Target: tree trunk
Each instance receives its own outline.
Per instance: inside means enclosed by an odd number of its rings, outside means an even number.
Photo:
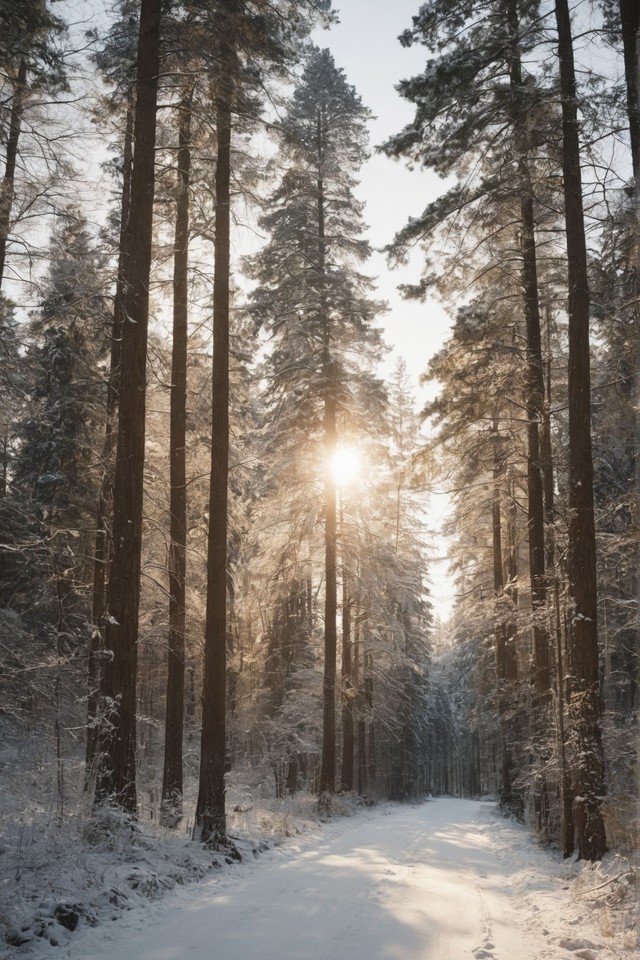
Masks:
[[[363,667],[361,670],[362,630],[362,617],[357,606],[358,613],[355,618],[352,666],[353,685],[357,693],[354,703],[357,749],[357,791],[360,796],[365,795],[367,790],[366,749],[366,733],[364,711],[363,676]]]
[[[548,570],[553,570],[555,563],[555,511],[554,468],[551,424],[552,382],[551,311],[547,306],[546,315],[546,385],[542,430],[540,436],[544,499],[544,512],[548,527],[547,532],[547,541],[546,566]]]
[[[544,387],[535,239],[533,203],[530,180],[523,175],[521,179],[522,275],[526,324],[527,352],[527,442],[528,544],[534,644],[533,673],[534,688],[539,698],[548,700],[551,687],[549,637],[545,621],[546,597],[545,566],[545,525],[540,443],[540,430],[544,414]],[[526,170],[526,160],[522,159],[521,167]]]
[[[5,426],[1,442],[0,467],[0,499],[4,499],[7,494],[8,464],[9,462],[9,438],[8,427]]]
[[[639,35],[640,27],[640,8],[636,0],[619,0],[620,16],[621,21],[626,85],[633,174],[635,179],[636,198],[640,189],[640,39]]]
[[[322,756],[320,779],[320,793],[333,793],[335,789],[336,749],[336,689],[337,629],[336,625],[337,607],[336,540],[336,487],[333,472],[333,464],[337,442],[337,391],[335,366],[331,357],[331,323],[324,293],[322,288],[320,300],[324,303],[322,320],[324,327],[323,342],[324,437],[325,575],[324,643],[323,714]],[[316,141],[318,172],[317,186],[318,244],[318,272],[323,286],[326,282],[326,254],[324,182],[321,176],[325,133],[322,112],[317,114]]]
[[[188,298],[189,195],[191,161],[190,142],[191,110],[191,91],[179,107],[179,141],[177,157],[177,193],[175,234],[173,292],[173,331],[170,410],[170,535],[169,558],[169,624],[163,777],[161,808],[161,820],[168,826],[177,826],[182,818],[185,649],[186,611],[185,592],[187,519],[186,484],[186,410],[187,388]]]
[[[325,505],[325,593],[323,719],[322,759],[320,785],[320,793],[335,791],[336,745],[336,707],[335,702],[337,639],[336,528],[336,489],[332,468],[337,439],[335,374],[333,365],[329,361],[325,366],[326,372],[324,414],[324,445],[325,467],[324,495]]]
[[[354,787],[354,728],[353,705],[352,658],[351,627],[351,600],[349,590],[349,579],[343,546],[343,567],[342,574],[343,586],[342,609],[342,713],[343,739],[341,781],[342,791],[352,791]]]
[[[87,728],[85,774],[85,791],[89,788],[90,781],[97,757],[98,735],[97,723],[100,685],[100,652],[103,645],[104,618],[108,570],[113,548],[112,537],[110,532],[113,494],[113,462],[116,440],[116,422],[118,406],[124,299],[123,285],[127,260],[126,245],[128,220],[130,203],[134,120],[133,91],[131,91],[127,108],[123,157],[123,177],[120,227],[118,272],[114,302],[109,371],[107,385],[105,435],[102,454],[102,476],[96,515],[96,529],[92,600],[92,625],[88,654],[88,679]]]
[[[136,699],[138,616],[140,585],[145,425],[146,363],[154,187],[155,142],[160,40],[161,0],[142,0],[136,74],[136,108],[130,214],[127,226],[126,246],[128,253],[123,286],[125,292],[121,363],[118,436],[114,485],[113,558],[107,594],[108,610],[104,645],[111,655],[105,662],[101,694],[106,709],[100,739],[103,755],[96,785],[96,802],[116,803],[132,814],[136,812],[135,760],[136,752]]]
[[[561,778],[560,791],[562,811],[561,822],[561,844],[563,858],[571,857],[574,847],[573,800],[571,781],[571,774],[567,759],[565,713],[565,697],[563,677],[565,667],[563,653],[563,635],[560,604],[560,589],[559,578],[556,576],[554,583],[554,596],[556,636],[557,674],[557,716],[558,750],[560,762],[560,772]]]
[[[0,191],[0,291],[2,288],[5,269],[6,251],[10,227],[14,196],[14,185],[18,146],[21,131],[25,100],[27,92],[27,73],[26,62],[23,57],[19,62],[18,72],[13,93],[6,150],[5,169]]]
[[[374,712],[373,659],[373,654],[364,653],[364,679],[365,701],[367,709],[368,721],[367,779],[368,783],[368,796],[371,800],[375,799],[377,770],[376,757],[375,725]]]
[[[545,524],[540,435],[544,417],[544,383],[533,194],[529,165],[529,154],[520,48],[520,26],[517,3],[512,1],[508,7],[512,39],[510,69],[514,145],[516,154],[520,203],[520,243],[522,259],[521,277],[526,331],[527,375],[526,380],[527,436],[527,518],[529,573],[532,611],[533,663],[532,677],[534,692],[531,715],[531,730],[535,756],[542,759],[535,778],[536,801],[541,812],[540,829],[545,834],[548,826],[544,812],[548,810],[547,783],[543,771],[547,757],[550,721],[549,704],[551,693],[550,640],[547,622],[545,566]]]
[[[193,837],[199,841],[217,843],[226,839],[225,781],[226,749],[226,675],[228,476],[229,454],[229,328],[230,246],[231,106],[234,87],[230,65],[225,75],[220,77],[217,107],[217,159],[215,189],[215,242],[213,374],[212,379],[212,435],[209,516],[207,597],[203,691],[201,755],[199,787]],[[221,63],[231,65],[234,56],[229,43],[225,41]]]
[[[630,455],[630,500],[633,506],[631,526],[637,530],[640,519],[640,339],[638,335],[640,328],[640,8],[635,0],[619,0],[625,68],[625,75],[633,176],[632,214],[628,247],[628,277],[625,310],[631,348],[626,359],[626,381],[624,385],[624,394],[631,411],[631,422],[627,437],[627,445]],[[640,548],[637,539],[632,561],[630,592],[638,609],[640,605],[640,578],[637,574],[640,564]],[[628,661],[627,671],[630,681],[630,711],[634,709],[636,690],[635,672]]]
[[[568,584],[572,607],[571,640],[571,664],[573,676],[572,705],[576,755],[574,770],[574,817],[580,858],[599,860],[605,854],[606,842],[601,806],[605,791],[604,760],[600,727],[601,711],[598,668],[596,561],[590,416],[589,296],[581,178],[576,89],[570,16],[567,0],[556,0],[563,124],[563,167],[568,269],[569,359],[569,491]]]
[[[499,607],[504,604],[504,571],[502,551],[501,496],[500,482],[503,474],[503,467],[498,445],[497,421],[494,417],[493,426],[494,438],[492,525],[494,590],[497,605],[495,630],[496,636],[496,675],[498,686],[498,706],[502,764],[500,798],[500,805],[513,812],[519,811],[520,801],[514,795],[514,766],[512,744],[512,727],[507,718],[511,697],[510,687],[517,680],[517,672],[514,647],[505,618]]]

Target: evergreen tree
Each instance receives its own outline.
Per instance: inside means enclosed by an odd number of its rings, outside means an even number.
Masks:
[[[371,282],[356,268],[370,253],[362,234],[361,204],[354,198],[355,175],[366,155],[366,120],[370,115],[327,51],[313,49],[281,127],[285,172],[261,223],[269,233],[268,245],[255,261],[253,274],[259,285],[253,304],[254,314],[273,340],[269,376],[278,447],[282,453],[308,471],[313,483],[323,478],[325,612],[324,623],[323,743],[320,791],[335,791],[336,753],[337,556],[336,551],[337,527],[336,486],[331,467],[344,423],[357,434],[355,398],[359,391],[360,403],[376,397],[378,386],[366,366],[379,352],[379,334],[372,325],[380,306],[370,299]]]
[[[571,644],[572,699],[575,743],[574,764],[574,817],[579,855],[589,860],[600,860],[606,849],[605,829],[601,811],[605,790],[604,759],[602,746],[597,619],[596,551],[593,493],[593,467],[591,437],[591,394],[589,336],[589,291],[582,191],[577,97],[571,21],[567,0],[557,0],[556,12],[563,123],[563,173],[568,271],[569,358],[569,531],[567,567],[569,592],[572,603]]]
[[[187,389],[189,189],[191,170],[191,90],[185,94],[179,110],[179,145],[177,155],[177,185],[173,290],[173,337],[171,382],[170,463],[169,632],[169,645],[165,734],[165,754],[163,775],[162,800],[165,820],[172,826],[181,820],[182,812],[182,752],[184,709],[184,679],[186,612],[186,550],[187,528],[186,475],[186,411]]]
[[[115,445],[117,436],[118,383],[123,319],[127,228],[130,199],[133,149],[135,62],[137,30],[132,29],[137,13],[137,0],[120,0],[120,17],[112,24],[104,38],[95,30],[88,32],[89,39],[98,46],[90,56],[109,88],[108,96],[102,98],[95,110],[97,123],[103,126],[107,115],[111,120],[115,112],[119,140],[121,126],[124,131],[117,158],[111,165],[117,176],[119,216],[112,212],[112,220],[116,220],[113,245],[117,263],[116,287],[114,296],[110,356],[107,386],[105,433],[102,455],[102,477],[96,513],[96,532],[92,612],[93,630],[89,653],[88,671],[89,675],[88,724],[86,760],[88,778],[95,764],[97,743],[97,727],[95,721],[97,715],[99,678],[98,657],[103,635],[108,571],[112,553],[111,523]],[[122,117],[122,104],[126,111]]]
[[[81,215],[72,209],[58,219],[52,234],[48,254],[49,268],[41,284],[41,305],[23,325],[25,351],[19,380],[13,380],[16,371],[6,366],[7,385],[20,388],[20,403],[14,405],[16,394],[4,394],[15,412],[11,430],[11,462],[7,464],[8,485],[0,521],[3,550],[3,593],[0,603],[8,608],[29,638],[11,658],[17,682],[16,695],[26,702],[37,695],[54,704],[58,761],[61,765],[61,714],[69,716],[70,705],[62,700],[61,671],[66,671],[65,683],[76,684],[77,672],[73,665],[87,644],[94,503],[98,480],[96,451],[103,422],[104,404],[103,364],[107,348],[106,329],[109,314],[104,263]],[[63,784],[58,781],[58,802],[62,804]],[[12,343],[3,341],[7,354]]]
[[[637,600],[639,589],[638,568],[639,552],[634,530],[637,524],[640,485],[639,418],[640,375],[638,370],[640,311],[638,295],[640,288],[640,70],[637,39],[640,26],[640,12],[635,3],[617,0],[601,3],[606,15],[607,38],[614,52],[623,54],[625,85],[608,92],[613,109],[625,115],[623,122],[628,125],[633,182],[611,202],[604,228],[601,255],[590,263],[594,315],[598,324],[598,346],[594,355],[594,382],[596,402],[593,409],[594,487],[598,541],[599,610],[604,652],[602,673],[608,792],[616,804],[632,802],[637,776],[637,756],[631,745],[637,738],[635,712],[640,671],[640,651]]]
[[[38,104],[38,100],[43,96],[49,100],[68,88],[61,42],[66,29],[62,20],[51,13],[46,1],[34,3],[30,0],[4,0],[0,6],[0,81],[2,87],[2,109],[0,113],[0,123],[4,148],[4,168],[0,189],[0,290],[5,274],[7,247],[13,225],[12,216],[16,194],[16,175],[26,112]],[[30,124],[29,137],[39,140],[46,156],[50,152],[45,129],[39,131],[37,121]]]
[[[197,1],[192,6],[204,30],[205,42],[200,49],[207,52],[214,89],[216,124],[215,232],[214,253],[212,416],[212,447],[209,519],[207,609],[200,778],[193,836],[205,841],[226,837],[226,826],[224,773],[226,762],[226,691],[229,405],[230,202],[233,169],[231,155],[232,134],[237,116],[252,117],[260,104],[256,93],[266,68],[271,76],[280,75],[297,55],[300,42],[311,27],[318,13],[329,6],[322,0],[305,2],[302,16],[298,4],[288,0],[282,0],[277,5],[261,0],[222,0],[212,8]],[[212,49],[206,28],[217,38]]]
[[[556,170],[557,161],[550,137],[557,114],[549,99],[555,92],[540,70],[535,75],[536,46],[542,38],[537,2],[496,0],[482,17],[474,6],[452,0],[433,0],[422,6],[403,42],[421,42],[436,53],[423,74],[400,85],[401,93],[416,105],[416,119],[386,145],[387,152],[429,164],[441,174],[458,174],[458,182],[399,233],[393,248],[400,255],[418,238],[428,242],[445,223],[464,222],[474,246],[506,249],[505,236],[517,222],[519,250],[509,254],[521,262],[520,291],[526,334],[527,479],[529,568],[532,611],[530,627],[533,638],[533,679],[537,702],[532,707],[532,735],[544,764],[551,695],[551,664],[545,561],[553,556],[553,532],[549,529],[545,553],[544,486],[550,511],[553,487],[545,419],[539,268],[536,246],[537,220],[547,188],[540,185],[540,174]],[[591,610],[576,620],[579,671],[588,670],[590,688],[597,665],[597,640],[583,636],[595,627],[595,544],[591,534],[591,484],[588,427],[588,298],[585,267],[577,268],[584,242],[575,122],[568,117],[576,102],[575,82],[571,83],[572,52],[561,7],[557,26],[563,30],[560,78],[565,137],[563,159],[567,231],[569,235],[569,395],[572,475],[580,480],[570,480],[570,544],[581,543],[580,549],[570,548],[569,581],[578,607]],[[455,271],[469,283],[492,271],[495,279],[501,275],[513,297],[506,258],[487,257],[475,266],[464,264],[460,255],[470,248],[466,242],[454,251]],[[439,281],[434,254],[430,252],[424,279],[412,292],[421,292]],[[593,738],[594,775],[598,763],[597,722],[584,721],[587,739]],[[539,792],[546,810],[546,789],[543,776]]]
[[[142,0],[137,59],[133,168],[131,183],[131,201],[125,241],[127,256],[123,286],[124,297],[119,400],[119,418],[114,490],[113,535],[114,551],[107,596],[108,602],[105,646],[111,653],[105,664],[100,693],[109,712],[101,727],[101,766],[96,784],[96,802],[116,803],[133,815],[136,811],[135,771],[137,648],[140,578],[145,422],[145,397],[149,286],[154,186],[155,135],[159,65],[161,0]]]
[[[459,217],[464,208],[481,208],[485,220],[478,239],[481,245],[505,244],[505,237],[517,221],[517,247],[510,255],[520,263],[520,295],[525,319],[527,379],[526,403],[528,424],[527,462],[528,536],[531,595],[536,614],[531,621],[534,644],[533,676],[542,714],[546,713],[550,692],[549,636],[546,628],[545,529],[541,445],[544,393],[540,316],[541,312],[535,230],[536,177],[541,165],[531,159],[544,131],[549,93],[523,63],[535,59],[532,54],[540,38],[537,0],[495,0],[481,18],[473,6],[453,0],[435,0],[425,5],[401,39],[408,45],[418,41],[439,54],[429,62],[424,74],[400,85],[401,94],[417,106],[415,121],[385,146],[392,155],[418,157],[443,175],[456,173],[461,179],[398,234],[394,245],[401,250],[413,239],[429,237],[444,222]],[[474,173],[467,174],[470,163],[475,165]],[[477,276],[485,268],[478,265]]]
[[[390,377],[386,450],[370,452],[386,466],[368,496],[357,493],[359,504],[357,527],[369,541],[369,548],[357,547],[350,552],[358,558],[357,573],[359,612],[366,611],[370,632],[370,649],[365,651],[377,680],[377,693],[374,710],[376,722],[385,735],[376,737],[378,780],[381,774],[388,777],[388,794],[395,799],[421,796],[428,788],[426,775],[430,662],[431,607],[429,601],[426,531],[423,516],[425,503],[418,484],[414,459],[420,447],[419,422],[405,361],[399,361]]]
[[[15,303],[0,296],[0,395],[2,399],[3,412],[0,418],[0,500],[6,496],[11,469],[12,449],[11,431],[12,425],[19,417],[20,402],[25,388],[26,375],[22,368],[20,353],[20,340],[18,324],[15,313]]]
[[[522,357],[516,346],[520,325],[505,303],[497,304],[493,287],[458,311],[451,338],[429,364],[428,375],[441,384],[440,394],[425,409],[436,432],[424,451],[429,463],[438,459],[437,475],[441,473],[453,491],[456,543],[453,548],[461,598],[456,617],[474,624],[478,636],[494,636],[496,697],[498,707],[502,778],[499,797],[504,807],[522,816],[522,796],[516,785],[523,773],[519,762],[522,734],[514,720],[518,666],[518,629],[517,554],[512,547],[515,541],[513,509],[521,495],[515,480],[522,471],[524,438],[521,427],[522,393],[517,377]]]
[[[42,515],[57,524],[82,522],[87,536],[87,511],[95,493],[96,433],[102,420],[102,384],[99,366],[103,360],[106,347],[107,304],[104,286],[104,268],[81,215],[74,210],[57,223],[52,236],[49,272],[44,282],[42,306],[31,318],[30,362],[33,379],[29,415],[20,426],[21,443],[15,466],[15,484],[38,504]]]

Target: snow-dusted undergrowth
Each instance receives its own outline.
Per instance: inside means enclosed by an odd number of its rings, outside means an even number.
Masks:
[[[58,823],[54,814],[42,813],[5,822],[0,847],[0,957],[4,950],[21,957],[57,955],[54,948],[68,943],[78,929],[118,919],[122,913],[155,901],[171,889],[229,870],[242,868],[242,863],[224,851],[210,850],[190,840],[191,822],[187,816],[181,829],[173,832],[149,821],[132,824],[129,819],[114,813],[98,818],[82,814]],[[243,860],[257,858],[267,850],[293,838],[317,835],[322,826],[316,798],[302,793],[286,800],[256,800],[246,791],[231,792],[228,830]],[[332,815],[341,816],[353,814],[361,805],[356,797],[334,798]]]

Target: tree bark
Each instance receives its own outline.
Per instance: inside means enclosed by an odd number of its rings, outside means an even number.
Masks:
[[[540,432],[544,414],[544,387],[533,198],[527,155],[526,134],[521,128],[522,122],[519,88],[522,84],[519,57],[512,62],[512,85],[515,89],[516,105],[516,127],[515,138],[518,161],[520,200],[522,272],[522,283],[526,333],[527,379],[526,385],[527,437],[528,546],[533,617],[534,659],[534,688],[541,698],[549,695],[551,683],[550,671],[549,638],[543,619],[546,603],[544,513],[543,482],[541,467]]]
[[[560,791],[562,812],[561,823],[561,844],[563,858],[571,857],[574,847],[573,798],[571,780],[571,774],[567,758],[565,722],[565,697],[563,677],[565,667],[563,653],[563,635],[560,602],[560,589],[559,578],[556,576],[554,583],[554,600],[556,628],[557,686],[557,716],[558,750],[560,761],[560,770],[561,778]]]
[[[343,791],[352,791],[354,787],[354,728],[353,705],[352,654],[351,625],[351,601],[349,587],[349,578],[343,544],[342,581],[342,662],[341,666],[342,680],[342,716],[343,738],[341,784]]]
[[[551,695],[550,638],[547,624],[545,564],[545,525],[541,445],[541,434],[544,417],[544,382],[533,193],[529,163],[529,149],[525,98],[526,92],[523,81],[520,46],[520,22],[517,3],[513,0],[509,7],[509,18],[512,37],[510,68],[513,137],[517,166],[518,189],[520,200],[520,244],[522,260],[521,276],[526,333],[527,485],[527,522],[530,592],[531,596],[533,648],[532,679],[534,691],[531,721],[531,730],[535,756],[542,758],[542,769],[548,753],[551,720],[549,705]],[[546,834],[548,803],[546,777],[538,765],[535,780],[535,796],[540,815],[539,829]]]
[[[0,191],[0,291],[2,287],[4,277],[7,245],[11,221],[11,216],[15,191],[14,186],[18,147],[22,124],[27,87],[27,69],[25,59],[21,57],[13,93],[5,158],[5,169]]]
[[[527,343],[527,459],[528,518],[528,543],[534,643],[534,688],[539,697],[548,698],[551,685],[549,644],[549,634],[544,622],[546,602],[545,559],[545,522],[539,433],[544,413],[544,392],[535,241],[534,232],[533,203],[529,181],[527,194],[521,194],[523,280]]]
[[[373,654],[364,652],[364,679],[365,701],[367,709],[368,719],[367,777],[368,783],[368,795],[371,800],[375,800],[376,788],[376,778],[377,774],[374,707],[373,662]]]
[[[361,652],[363,648],[362,637],[362,614],[358,606],[356,606],[357,614],[355,618],[352,664],[353,681],[354,689],[358,692],[355,701],[357,753],[357,791],[360,796],[366,795],[367,790],[366,745],[366,732],[364,710],[363,676],[364,668],[361,664]]]
[[[335,791],[336,746],[336,710],[335,697],[336,679],[337,633],[336,618],[337,612],[336,551],[336,487],[332,469],[337,440],[335,371],[331,362],[325,362],[324,441],[325,471],[324,490],[325,512],[325,596],[323,714],[322,758],[320,784],[320,793]]]
[[[110,656],[105,661],[101,693],[105,714],[100,737],[102,756],[96,786],[96,801],[116,804],[132,814],[136,812],[135,760],[136,754],[136,698],[138,619],[140,585],[145,427],[146,365],[154,187],[155,142],[160,41],[161,0],[142,0],[136,74],[136,108],[130,214],[127,226],[127,260],[123,281],[124,296],[118,434],[114,485],[113,556],[107,594],[108,609],[104,645]]]
[[[622,34],[628,111],[633,173],[637,192],[640,188],[640,35],[640,8],[635,0],[619,0]]]
[[[8,427],[5,427],[2,438],[0,442],[1,446],[0,461],[0,500],[5,498],[7,494],[7,486],[9,455],[9,438]]]
[[[230,65],[234,55],[227,40],[223,44],[222,64],[227,66],[226,75],[220,77],[217,104],[217,159],[215,189],[215,261],[213,319],[214,331],[212,389],[212,439],[207,572],[208,570],[200,776],[193,839],[215,843],[226,839],[225,781],[226,735],[226,673],[228,478],[229,456],[229,327],[230,247],[231,105],[234,87]]]
[[[96,515],[96,530],[92,596],[92,626],[88,652],[88,682],[87,729],[85,765],[85,791],[88,787],[97,758],[99,693],[100,689],[100,653],[103,646],[104,619],[108,570],[112,554],[111,517],[112,512],[114,459],[117,434],[116,422],[118,406],[124,299],[123,284],[127,260],[126,247],[127,229],[130,203],[134,120],[133,91],[131,91],[127,108],[123,154],[123,175],[120,226],[118,271],[114,301],[109,370],[107,385],[105,433],[102,455],[102,476]]]
[[[498,425],[495,417],[493,423],[494,439],[492,525],[494,592],[497,604],[495,629],[496,635],[496,676],[498,684],[498,706],[502,761],[500,799],[500,805],[515,813],[519,813],[521,804],[514,792],[514,765],[512,743],[512,727],[507,718],[511,698],[509,689],[517,679],[517,669],[513,639],[510,635],[509,624],[511,616],[507,622],[499,608],[504,602],[504,570],[502,550],[501,497],[501,480],[503,473],[503,466],[498,444]]]
[[[633,506],[632,525],[637,530],[640,517],[640,9],[634,0],[619,0],[625,69],[628,117],[634,182],[633,186],[630,234],[628,241],[627,283],[625,312],[630,333],[631,348],[625,364],[625,374],[624,395],[631,412],[631,421],[627,436],[627,448],[630,454],[630,499]],[[640,578],[637,573],[640,566],[640,547],[636,541],[632,564],[630,592],[636,603],[636,608],[640,607]],[[636,683],[633,669],[629,668],[631,710],[636,696]]]
[[[179,141],[177,157],[177,194],[175,232],[173,292],[173,329],[170,416],[170,537],[168,573],[169,577],[169,624],[163,777],[161,808],[161,819],[167,826],[176,827],[182,819],[183,771],[184,684],[185,670],[187,502],[186,497],[186,411],[187,389],[188,299],[189,196],[191,162],[190,139],[191,115],[191,90],[179,107]]]
[[[547,569],[553,570],[555,562],[555,537],[554,533],[555,513],[554,469],[551,423],[552,383],[551,309],[547,306],[546,313],[546,356],[545,360],[546,372],[545,397],[542,428],[540,436],[544,499],[544,513],[548,525],[546,542],[547,546],[546,563]]]
[[[320,295],[323,329],[324,452],[325,558],[324,654],[322,754],[319,793],[333,793],[335,789],[336,755],[336,688],[337,632],[336,619],[337,613],[336,526],[336,486],[333,474],[333,465],[337,443],[337,395],[336,372],[331,355],[331,323],[326,302],[326,252],[324,183],[322,175],[325,130],[322,111],[318,110],[316,126],[316,143],[318,171],[317,185],[318,249],[318,271],[321,288]]]
[[[591,405],[589,339],[589,296],[582,191],[576,88],[570,15],[567,0],[556,0],[563,126],[563,169],[568,269],[569,361],[569,488],[568,585],[572,605],[571,646],[573,732],[577,742],[574,775],[574,816],[579,857],[597,861],[605,854],[606,842],[601,806],[605,791],[604,760],[600,725],[601,711],[598,666],[596,559],[590,419]]]

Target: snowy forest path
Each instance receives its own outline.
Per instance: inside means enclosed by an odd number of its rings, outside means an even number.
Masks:
[[[594,944],[582,942],[564,946],[558,935],[558,899],[562,897],[562,878],[548,854],[537,848],[525,831],[495,816],[493,804],[447,798],[416,805],[398,805],[330,827],[318,841],[293,854],[281,850],[212,880],[168,896],[139,918],[80,934],[66,956],[99,960],[349,960],[559,960],[587,956]],[[545,897],[551,910],[546,916]]]

